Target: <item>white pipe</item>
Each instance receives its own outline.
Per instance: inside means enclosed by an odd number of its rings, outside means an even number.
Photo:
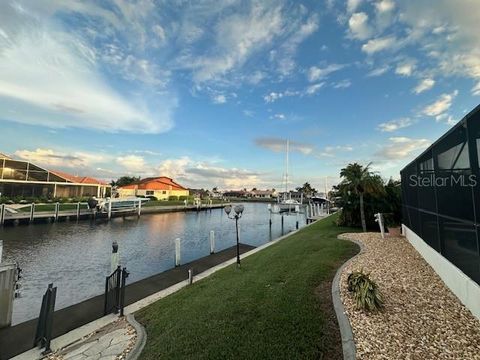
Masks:
[[[211,254],[215,253],[215,234],[214,230],[211,230],[210,233],[210,252]]]
[[[181,262],[181,242],[180,238],[176,238],[175,241],[175,266],[179,266]]]

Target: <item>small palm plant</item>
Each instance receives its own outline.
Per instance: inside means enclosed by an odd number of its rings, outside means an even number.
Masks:
[[[347,281],[348,283],[348,291],[353,293],[356,305],[356,308],[371,311],[377,311],[383,307],[383,297],[381,293],[378,288],[377,284],[371,279],[370,280],[369,274],[365,274],[362,269],[361,271],[355,271],[349,274]]]

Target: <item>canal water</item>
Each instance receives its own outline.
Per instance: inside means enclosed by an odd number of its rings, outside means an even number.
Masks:
[[[128,284],[170,269],[174,267],[175,238],[180,238],[182,263],[186,263],[210,254],[209,232],[215,230],[216,250],[220,251],[236,244],[235,221],[228,218],[222,209],[214,209],[210,211],[169,213],[163,214],[145,214],[140,217],[114,218],[109,222],[73,221],[13,226],[0,228],[0,238],[4,243],[4,260],[16,260],[23,270],[21,297],[14,301],[13,324],[38,317],[43,294],[51,281],[57,288],[56,310],[82,301],[103,292],[105,279],[110,270],[111,245],[113,240],[118,241],[121,265],[126,266],[130,273]],[[281,226],[281,216],[272,215],[272,230],[269,230],[269,214],[266,203],[244,203],[245,209],[243,216],[239,221],[240,227],[240,242],[255,246],[261,245],[295,229],[297,216],[284,216],[284,227]],[[299,214],[299,227],[305,226],[305,217]]]

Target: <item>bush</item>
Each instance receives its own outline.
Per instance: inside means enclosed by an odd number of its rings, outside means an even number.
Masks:
[[[377,284],[371,279],[370,280],[369,274],[364,274],[362,269],[361,271],[355,271],[349,274],[347,281],[348,285],[348,291],[353,293],[354,298],[357,308],[370,311],[377,311],[383,307],[383,297],[378,288]]]
[[[158,198],[152,195],[150,195],[146,197],[151,201],[158,201]]]
[[[178,201],[179,199],[179,197],[174,195],[170,195],[168,198],[169,201]]]
[[[181,195],[183,196],[179,196],[178,199],[179,200],[181,201],[188,200],[189,196]]]

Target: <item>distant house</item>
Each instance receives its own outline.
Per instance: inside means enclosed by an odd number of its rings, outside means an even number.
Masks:
[[[90,177],[73,175],[59,171],[53,171],[27,161],[13,159],[0,152],[0,195],[7,197],[30,197],[37,198],[39,197],[52,198],[90,197],[88,196],[105,197],[110,191],[111,186],[103,181]]]
[[[189,190],[168,177],[160,176],[162,177],[152,177],[143,179],[137,183],[120,187],[117,190],[119,197],[144,196],[145,197],[152,196],[160,200],[168,200],[170,196],[189,196]]]
[[[239,190],[237,191],[233,190],[231,191],[227,191],[223,193],[224,197],[239,198],[245,198],[249,196],[248,192],[243,190]]]
[[[273,198],[277,197],[277,194],[275,190],[252,190],[250,193],[251,197],[256,198]]]

